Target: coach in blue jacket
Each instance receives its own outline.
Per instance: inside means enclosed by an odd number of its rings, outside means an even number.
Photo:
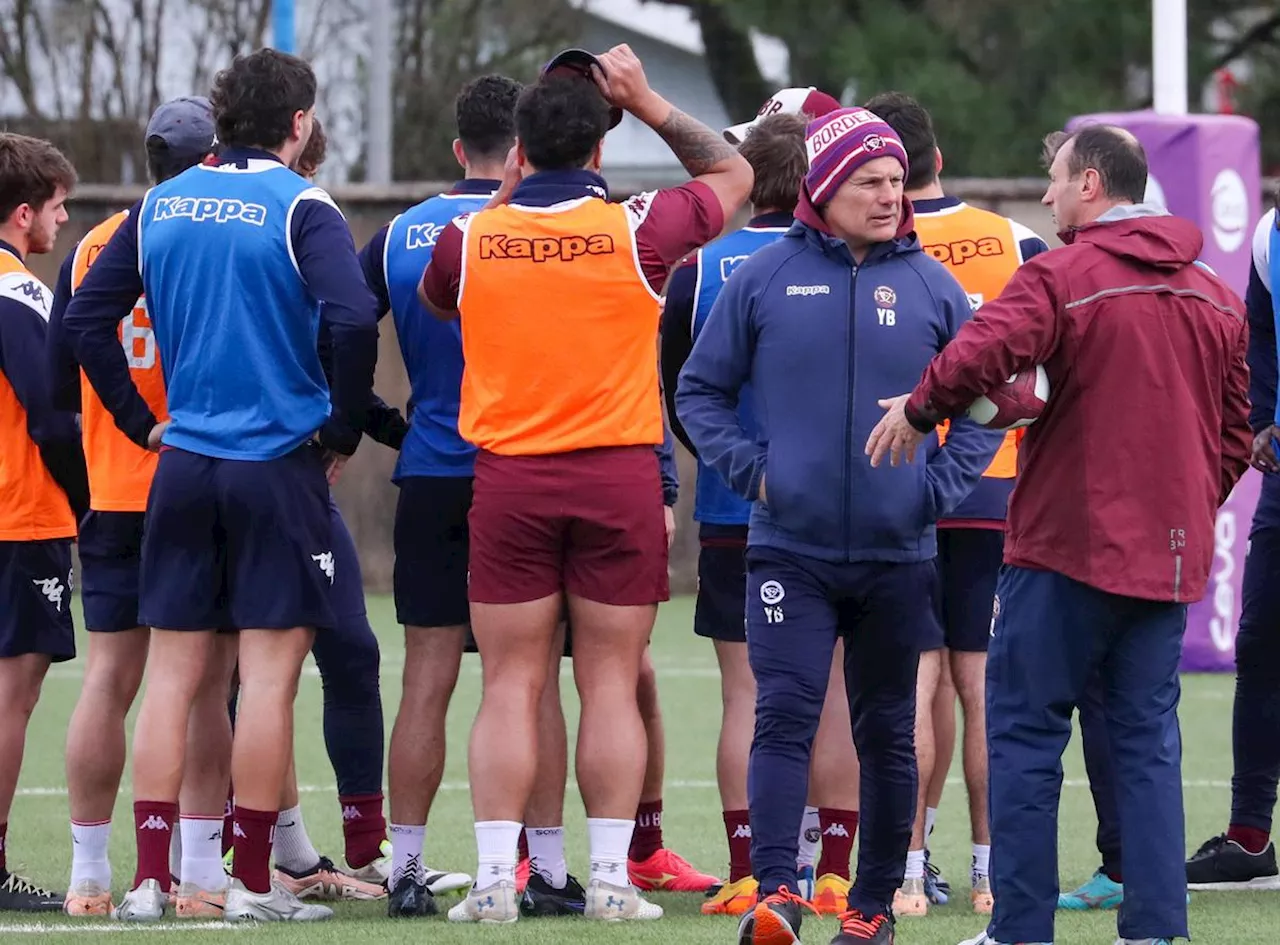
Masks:
[[[755,500],[748,542],[747,634],[750,660],[758,685],[757,717],[749,771],[752,859],[762,902],[743,919],[742,942],[777,940],[779,922],[798,937],[800,909],[795,897],[797,840],[805,801],[809,759],[836,637],[846,642],[845,677],[855,740],[862,763],[862,835],[856,876],[838,943],[892,941],[891,901],[903,875],[916,794],[913,725],[918,648],[936,617],[935,522],[968,495],[993,456],[1001,436],[961,420],[942,449],[934,442],[927,464],[872,472],[861,446],[882,413],[876,402],[910,387],[971,314],[966,294],[941,263],[924,253],[913,232],[911,206],[902,193],[908,156],[895,133],[872,113],[854,107],[812,121],[805,134],[810,163],[794,225],[782,239],[757,251],[729,278],[679,378],[677,412],[702,458],[742,496]],[[736,408],[740,390],[750,384],[760,435],[751,437],[739,425]]]

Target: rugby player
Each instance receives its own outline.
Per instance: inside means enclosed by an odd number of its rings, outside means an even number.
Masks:
[[[329,197],[288,169],[311,133],[316,78],[304,61],[270,49],[239,57],[217,77],[212,97],[222,151],[217,167],[198,166],[152,190],[134,210],[140,225],[118,229],[67,308],[64,329],[92,385],[120,426],[138,445],[164,446],[153,483],[142,550],[141,620],[154,628],[151,643],[152,684],[147,688],[135,735],[135,815],[139,853],[135,887],[115,911],[121,919],[154,920],[163,914],[168,845],[158,841],[174,821],[187,718],[217,627],[239,629],[240,723],[235,734],[232,765],[236,797],[233,878],[225,901],[227,919],[316,920],[332,915],[325,907],[306,905],[270,878],[271,843],[292,745],[292,709],[299,671],[317,630],[335,626],[331,596],[335,567],[328,484],[357,445],[369,406],[376,349],[375,303],[361,276],[348,227]],[[171,421],[160,425],[133,385],[115,332],[145,287],[164,369]],[[329,325],[333,351],[332,396],[316,345],[321,319]]]
[[[68,218],[64,202],[78,179],[70,162],[49,141],[0,132],[0,441],[4,459],[0,464],[0,910],[57,911],[63,897],[9,871],[6,862],[8,822],[22,761],[27,727],[50,663],[70,660],[75,654],[71,601],[71,547],[89,503],[86,470],[74,411],[57,411],[52,401],[45,348],[52,293],[26,267],[27,256],[52,252],[59,230]]]
[[[449,913],[455,921],[516,921],[516,845],[537,767],[536,713],[565,593],[575,634],[574,671],[583,706],[577,757],[592,856],[584,913],[590,918],[658,918],[662,910],[642,900],[628,878],[628,856],[645,768],[645,731],[636,696],[640,667],[659,601],[667,597],[665,514],[655,448],[664,438],[654,345],[658,321],[657,293],[674,261],[716,235],[750,191],[751,169],[717,134],[681,113],[650,89],[636,55],[624,44],[599,57],[575,50],[562,63],[577,63],[576,75],[551,74],[522,93],[516,112],[518,143],[505,168],[503,185],[482,211],[444,227],[419,292],[429,310],[448,320],[462,314],[464,369],[458,429],[478,447],[475,496],[470,517],[470,613],[486,679],[482,704],[472,736],[470,761],[481,873],[468,897]],[[599,170],[603,137],[625,108],[660,133],[697,179],[690,184],[612,205]],[[593,304],[580,308],[572,300],[588,296]]]
[[[90,384],[82,384],[80,370],[63,334],[62,320],[70,299],[117,228],[138,223],[126,210],[109,217],[88,232],[61,266],[50,319],[48,345],[55,398],[64,409],[80,411],[90,487],[90,510],[80,525],[81,594],[90,645],[83,686],[70,722],[66,754],[72,842],[72,872],[64,909],[70,915],[108,915],[111,910],[111,869],[108,857],[111,817],[125,762],[125,719],[136,698],[147,661],[150,631],[138,618],[143,518],[157,460],[156,454],[131,442],[117,427]],[[225,687],[235,659],[236,637],[222,634],[215,642],[216,653],[195,697],[188,734],[191,763],[184,769],[178,829],[172,829],[171,874],[179,879],[175,909],[181,918],[220,916],[226,882],[221,863],[222,807],[230,772],[231,729],[225,715]],[[206,97],[185,97],[162,104],[150,118],[143,138],[149,175],[157,185],[210,158],[217,147],[212,106]],[[158,420],[167,419],[162,368],[146,302],[140,297],[117,331],[135,385]]]

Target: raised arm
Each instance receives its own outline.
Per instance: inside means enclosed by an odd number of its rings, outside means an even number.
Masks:
[[[604,69],[604,75],[594,75],[602,93],[610,103],[626,110],[659,134],[694,180],[706,185],[717,197],[726,220],[732,217],[748,198],[753,182],[752,167],[721,134],[676,108],[650,87],[639,59],[627,44],[622,44],[597,57]]]

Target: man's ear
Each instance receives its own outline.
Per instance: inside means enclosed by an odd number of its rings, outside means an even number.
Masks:
[[[467,165],[467,160],[465,151],[459,138],[455,138],[452,143],[452,152],[458,164],[465,169]]]

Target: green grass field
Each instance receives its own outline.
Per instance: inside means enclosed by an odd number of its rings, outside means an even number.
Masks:
[[[75,943],[102,937],[112,940],[228,942],[254,937],[273,943],[438,943],[503,942],[519,943],[632,942],[733,943],[735,921],[699,915],[700,896],[656,895],[668,913],[663,922],[612,927],[571,920],[522,921],[509,929],[451,925],[443,919],[391,923],[379,903],[341,904],[333,921],[315,926],[234,928],[167,923],[150,928],[55,916],[39,919],[0,913],[0,942]],[[727,857],[714,778],[714,750],[719,718],[717,671],[710,645],[691,635],[691,601],[683,598],[663,607],[654,643],[668,742],[665,826],[668,844],[705,869],[722,871]],[[25,766],[9,829],[9,864],[44,885],[64,888],[69,871],[70,849],[62,756],[66,727],[79,687],[81,664],[78,660],[52,669],[30,729]],[[1224,828],[1229,806],[1231,678],[1202,676],[1186,678],[1183,705],[1188,842],[1195,845]],[[428,833],[427,859],[431,865],[474,871],[475,861],[464,746],[480,692],[479,664],[469,656],[449,718],[450,760]],[[951,905],[935,909],[928,918],[899,922],[898,941],[907,945],[952,945],[979,932],[984,923],[968,911],[965,878],[969,857],[965,806],[957,761],[935,833],[934,855],[959,893]],[[321,687],[312,665],[302,682],[297,709],[298,771],[309,829],[318,847],[338,859],[342,851],[340,817],[321,734]],[[1196,894],[1191,905],[1191,926],[1196,942],[1273,945],[1280,939],[1280,898],[1264,894]],[[1095,821],[1076,743],[1069,750],[1060,829],[1061,875],[1064,888],[1087,878],[1096,865],[1093,837]],[[369,600],[372,622],[383,643],[383,693],[389,733],[399,694],[403,645],[390,600],[379,596]],[[1115,939],[1114,914],[1059,915],[1057,945],[1110,945]],[[112,850],[117,898],[133,875],[131,798],[127,783],[117,805]],[[571,786],[567,814],[571,868],[585,874],[582,811]],[[805,942],[825,943],[835,934],[835,922],[811,920],[804,927]]]

